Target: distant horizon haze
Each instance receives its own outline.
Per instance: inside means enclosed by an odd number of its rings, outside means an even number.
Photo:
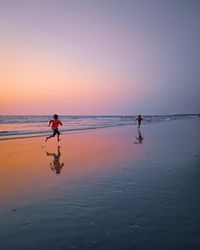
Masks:
[[[109,116],[107,117],[116,116],[124,116],[131,117],[140,115],[145,117],[146,116],[179,116],[191,116],[189,115],[196,116],[200,116],[200,112],[198,113],[180,113],[174,114],[176,113],[170,114],[143,114],[139,113],[135,114],[80,114],[61,114],[57,113],[47,114],[13,114],[0,114],[0,116],[52,116],[52,118],[54,114],[56,114],[60,117],[64,116],[75,117],[83,116],[87,117],[97,116],[95,117],[102,116]]]

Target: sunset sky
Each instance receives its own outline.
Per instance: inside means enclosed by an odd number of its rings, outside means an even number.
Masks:
[[[0,0],[0,81],[1,85],[0,98],[0,115],[13,114],[53,114],[94,115],[147,114],[200,113],[200,72],[199,68],[200,56],[200,1],[196,0],[78,0]]]

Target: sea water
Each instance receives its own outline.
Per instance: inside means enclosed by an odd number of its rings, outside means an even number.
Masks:
[[[14,139],[21,138],[26,138],[33,137],[44,136],[52,132],[48,125],[49,120],[53,119],[52,116],[42,115],[4,115],[0,117],[0,140]],[[80,131],[111,127],[131,125],[135,125],[136,121],[135,120],[137,116],[88,116],[62,115],[58,118],[63,122],[63,126],[60,129],[61,133],[71,133]],[[183,119],[199,119],[199,115],[195,114],[186,114],[184,115],[170,115],[148,116],[143,116],[143,125],[156,122],[170,121],[172,120]]]

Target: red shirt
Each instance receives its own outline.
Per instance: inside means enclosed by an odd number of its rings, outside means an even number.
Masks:
[[[51,128],[54,130],[54,129],[58,129],[58,125],[62,125],[62,122],[60,120],[56,119],[52,120],[50,120],[49,124],[53,123],[52,124]]]

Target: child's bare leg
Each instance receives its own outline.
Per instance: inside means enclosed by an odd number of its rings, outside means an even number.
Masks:
[[[57,131],[57,141],[58,143],[61,139],[60,138],[60,131]]]
[[[46,141],[51,138],[55,136],[53,135],[46,137],[46,140],[44,141]]]
[[[57,136],[57,140],[58,142],[62,139],[59,138],[59,133]]]

